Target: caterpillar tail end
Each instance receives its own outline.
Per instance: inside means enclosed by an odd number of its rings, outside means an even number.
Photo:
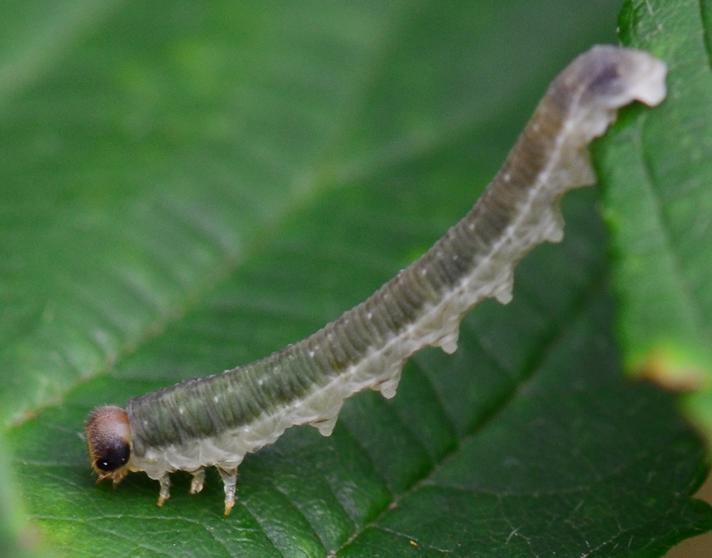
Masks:
[[[667,67],[664,62],[645,52],[639,51],[634,51],[634,54],[638,57],[639,79],[635,82],[635,86],[631,88],[631,94],[633,98],[646,105],[652,107],[659,105],[665,98],[667,93],[666,84]]]

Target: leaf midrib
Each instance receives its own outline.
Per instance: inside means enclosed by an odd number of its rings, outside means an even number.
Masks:
[[[371,60],[363,65],[364,69],[354,80],[354,94],[346,96],[340,112],[342,119],[336,119],[332,131],[313,158],[305,163],[302,172],[294,178],[288,191],[290,195],[263,223],[263,228],[246,243],[240,257],[230,254],[226,255],[223,263],[201,280],[195,281],[196,287],[186,291],[181,304],[176,304],[145,325],[141,333],[130,339],[125,339],[117,350],[92,371],[86,372],[60,390],[60,395],[27,411],[21,416],[8,422],[4,430],[9,433],[32,420],[39,414],[60,404],[73,391],[118,366],[123,360],[137,352],[149,341],[162,335],[170,325],[177,322],[233,276],[244,262],[248,261],[277,237],[292,215],[298,214],[310,206],[323,193],[340,188],[342,184],[350,184],[353,180],[366,181],[369,176],[382,173],[388,168],[398,166],[411,159],[421,158],[459,140],[474,127],[482,123],[482,114],[476,110],[466,112],[467,117],[446,124],[423,143],[416,134],[414,142],[406,138],[399,143],[408,147],[398,152],[396,156],[383,159],[366,155],[367,164],[360,165],[351,160],[344,161],[338,166],[329,164],[332,153],[338,146],[338,140],[348,134],[347,130],[358,124],[355,107],[360,107],[370,91],[370,84],[378,79],[379,73],[369,68],[383,68],[382,59],[389,54],[388,46],[397,41],[395,37],[402,22],[400,12],[406,8],[401,4],[399,10],[393,10],[389,22],[384,24],[378,48],[374,48]],[[498,114],[488,116],[487,121],[497,121]],[[510,110],[505,106],[500,112],[505,115]]]
[[[290,187],[285,189],[289,194],[262,223],[263,227],[259,234],[252,235],[251,241],[246,243],[241,257],[227,256],[204,279],[195,281],[195,287],[186,291],[182,303],[176,303],[167,311],[159,314],[156,319],[147,323],[135,338],[124,339],[115,353],[104,358],[103,362],[93,370],[79,374],[78,379],[60,388],[60,395],[24,413],[7,424],[4,431],[10,432],[36,417],[41,412],[57,405],[72,391],[106,373],[127,357],[137,352],[149,341],[163,334],[168,326],[178,321],[236,273],[241,264],[260,252],[263,247],[276,237],[283,224],[288,221],[290,216],[298,213],[311,204],[320,194],[334,188],[335,182],[320,179],[319,168],[328,168],[330,152],[347,130],[354,125],[355,114],[367,96],[371,85],[377,78],[384,59],[389,53],[388,46],[394,42],[401,22],[400,11],[406,9],[403,3],[398,10],[392,9],[390,18],[382,27],[371,56],[354,78],[353,94],[346,95],[332,129],[313,158],[305,162],[301,172],[291,180]],[[3,101],[0,89],[0,110]]]

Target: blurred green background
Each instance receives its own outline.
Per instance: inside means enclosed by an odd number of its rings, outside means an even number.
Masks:
[[[247,458],[241,469],[238,506],[230,519],[223,520],[218,476],[210,474],[204,495],[187,497],[187,476],[178,474],[169,505],[156,509],[157,484],[133,474],[118,491],[94,486],[81,435],[84,417],[96,404],[117,403],[173,382],[243,364],[301,338],[359,301],[423,251],[469,208],[501,163],[550,80],[572,57],[598,42],[615,42],[618,0],[316,2],[150,2],[5,0],[0,28],[0,421],[3,427],[0,467],[0,536],[9,554],[80,556],[430,556],[659,556],[678,541],[712,527],[710,507],[690,498],[707,474],[706,448],[677,414],[673,398],[653,388],[625,383],[612,331],[614,305],[608,291],[607,236],[598,216],[596,191],[577,192],[566,201],[567,237],[563,245],[539,248],[516,273],[515,301],[505,309],[490,301],[467,317],[456,356],[426,351],[407,367],[398,397],[387,403],[371,392],[348,401],[333,437],[326,439],[307,428],[292,429],[275,445]]]

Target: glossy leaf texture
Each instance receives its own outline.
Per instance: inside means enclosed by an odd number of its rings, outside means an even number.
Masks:
[[[116,403],[171,383],[250,361],[308,334],[360,300],[421,253],[469,208],[497,169],[548,83],[571,58],[595,42],[612,41],[617,2],[360,2],[191,3],[98,3],[77,0],[61,3],[15,2],[1,42],[0,279],[3,313],[0,322],[0,408],[13,469],[1,483],[13,488],[35,529],[39,531],[38,553],[49,547],[62,556],[147,556],[659,556],[678,540],[712,528],[712,510],[691,496],[708,472],[704,445],[677,415],[673,398],[651,386],[627,383],[613,338],[605,231],[596,214],[596,190],[575,192],[565,199],[566,240],[537,249],[516,272],[514,302],[505,307],[489,300],[466,318],[455,356],[427,350],[412,360],[392,402],[370,391],[348,401],[330,439],[309,428],[290,429],[276,444],[248,457],[241,467],[237,507],[223,519],[221,485],[212,472],[202,495],[188,496],[188,475],[175,475],[172,500],[157,509],[157,483],[132,474],[118,490],[94,485],[81,436],[83,420],[94,405]]]
[[[39,547],[36,528],[31,525],[25,515],[22,503],[18,493],[18,488],[13,481],[13,475],[10,468],[9,456],[4,443],[0,438],[0,478],[2,482],[0,486],[0,548],[5,556],[9,558],[35,558],[41,555],[46,557],[48,549]]]
[[[625,44],[648,50],[665,60],[669,67],[668,98],[658,111],[631,110],[624,121],[602,142],[599,159],[605,192],[606,211],[615,251],[614,276],[615,290],[619,300],[619,334],[626,364],[629,369],[672,387],[693,392],[684,400],[693,419],[704,426],[707,435],[712,434],[712,227],[712,110],[712,4],[709,0],[645,1],[632,0],[626,3],[621,15],[621,38]]]

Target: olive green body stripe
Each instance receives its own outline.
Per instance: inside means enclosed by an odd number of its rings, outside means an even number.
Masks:
[[[186,447],[194,441],[213,439],[281,413],[289,413],[325,386],[338,394],[338,382],[352,375],[373,374],[374,382],[353,381],[340,399],[347,397],[355,390],[383,385],[384,396],[394,394],[403,360],[425,345],[438,345],[450,353],[456,348],[457,328],[465,312],[482,299],[493,296],[505,304],[510,299],[513,267],[531,248],[544,241],[560,241],[563,231],[557,200],[567,190],[594,182],[586,148],[593,137],[602,134],[613,118],[615,110],[635,98],[655,105],[662,97],[657,89],[661,76],[626,76],[625,72],[659,71],[659,62],[645,53],[612,47],[598,47],[579,57],[552,83],[503,166],[474,207],[422,256],[375,292],[372,296],[307,338],[261,360],[219,374],[178,384],[129,401],[128,408],[135,457],[142,458],[148,450],[158,451],[169,446]],[[638,94],[634,80],[649,80],[647,89]],[[385,377],[383,367],[392,369],[392,386]],[[302,423],[297,415],[288,425]],[[338,412],[340,400],[330,406]],[[265,436],[265,443],[271,443],[273,436]],[[313,416],[304,422],[315,423]]]

